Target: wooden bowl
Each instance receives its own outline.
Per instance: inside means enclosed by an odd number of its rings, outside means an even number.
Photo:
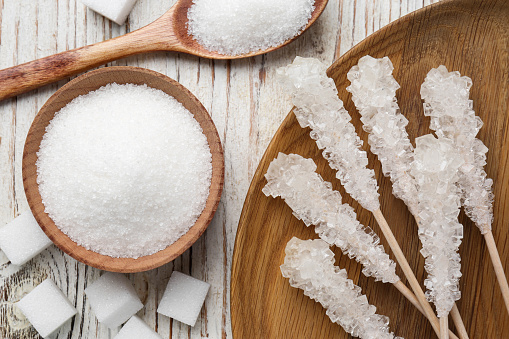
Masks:
[[[192,245],[203,233],[211,221],[219,203],[223,187],[224,175],[224,158],[221,143],[215,126],[207,111],[193,94],[179,83],[162,74],[150,70],[133,67],[107,67],[87,73],[73,80],[58,90],[44,105],[35,118],[28,133],[24,148],[22,165],[23,183],[28,203],[36,220],[47,235],[59,248],[77,260],[89,265],[103,270],[127,273],[145,271],[158,267],[171,261],[180,255]],[[191,112],[202,128],[208,142],[212,156],[212,176],[210,189],[205,208],[194,225],[190,228],[188,232],[171,245],[157,253],[136,259],[130,258],[115,258],[97,253],[86,249],[73,241],[59,229],[45,211],[37,183],[37,170],[36,165],[37,155],[46,127],[57,112],[75,98],[113,82],[120,84],[130,83],[140,85],[145,84],[150,87],[158,89],[172,96]]]

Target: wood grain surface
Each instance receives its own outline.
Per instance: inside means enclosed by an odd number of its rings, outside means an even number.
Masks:
[[[172,79],[154,71],[130,66],[119,66],[100,69],[85,74],[73,80],[58,90],[45,104],[36,116],[27,136],[23,154],[23,182],[28,203],[35,218],[43,230],[53,242],[57,246],[72,257],[86,264],[103,270],[117,272],[128,273],[145,271],[159,267],[173,260],[191,246],[205,231],[215,213],[220,200],[224,181],[224,157],[220,139],[214,124],[207,111],[194,95],[181,85]],[[146,85],[164,92],[177,100],[192,114],[201,127],[207,139],[212,157],[212,173],[209,191],[205,207],[195,223],[184,235],[171,245],[156,253],[135,259],[131,258],[115,258],[97,253],[80,246],[59,229],[46,212],[39,190],[37,182],[37,168],[38,152],[47,127],[57,112],[77,97],[86,94],[110,83]]]
[[[194,0],[178,0],[173,7],[152,23],[128,34],[106,41],[64,52],[0,71],[0,100],[8,98],[79,73],[112,61],[135,54],[159,51],[173,51],[191,54],[201,57],[217,59],[234,59],[254,56],[273,51],[293,41],[316,21],[323,11],[328,0],[315,0],[315,6],[310,19],[303,31],[293,38],[289,39],[279,46],[271,47],[267,49],[234,56],[225,55],[205,49],[193,37],[188,34],[188,12]]]
[[[329,76],[333,78],[347,110],[351,113],[353,122],[367,149],[367,135],[362,129],[358,113],[346,88],[349,84],[345,74],[366,53],[376,57],[389,56],[395,66],[394,75],[401,86],[397,96],[402,112],[410,121],[407,129],[411,139],[429,132],[429,118],[424,118],[419,89],[429,69],[443,64],[472,78],[471,98],[474,102],[474,108],[485,124],[478,137],[489,147],[487,173],[494,181],[495,202],[493,232],[507,273],[509,269],[509,231],[506,226],[509,208],[509,169],[508,165],[509,147],[508,133],[509,118],[509,4],[504,0],[459,0],[439,3],[413,13],[375,33],[336,61],[329,69]],[[231,284],[231,305],[233,334],[236,339],[247,338],[351,338],[337,325],[331,323],[321,306],[303,295],[302,291],[289,286],[288,281],[281,276],[279,267],[283,262],[285,244],[294,236],[304,239],[317,237],[312,227],[308,228],[295,218],[282,200],[265,197],[261,191],[266,182],[264,176],[269,164],[279,152],[296,153],[315,160],[320,174],[343,194],[345,201],[354,207],[361,222],[372,227],[376,233],[380,231],[371,214],[363,209],[346,194],[309,135],[309,129],[302,129],[291,112],[277,132],[261,161],[248,192],[239,224],[233,260]],[[460,283],[462,298],[457,304],[471,338],[509,338],[509,320],[483,238],[476,226],[462,213],[459,219],[465,226],[463,243],[460,248],[463,274]],[[407,338],[432,338],[436,336],[425,318],[389,284],[377,283],[361,274],[361,267],[336,250],[337,265],[348,270],[350,278],[359,285],[380,314],[390,316],[390,328],[398,335]],[[375,169],[380,187],[382,209],[419,281],[425,281],[424,260],[421,256],[416,224],[404,204],[392,196],[390,180],[382,175],[379,161],[370,153],[368,166]],[[382,238],[382,243],[387,250],[387,242]],[[399,267],[397,273],[403,278]]]
[[[137,315],[165,339],[231,339],[230,310],[230,278],[234,241],[244,200],[257,166],[271,139],[291,108],[290,100],[274,79],[277,68],[289,64],[297,55],[317,58],[329,65],[337,58],[372,33],[402,16],[438,0],[329,0],[326,9],[313,26],[294,42],[271,53],[241,60],[208,60],[185,54],[163,52],[138,55],[110,63],[106,66],[128,65],[148,68],[164,74],[178,81],[195,95],[209,112],[217,128],[224,148],[225,160],[225,182],[222,199],[214,218],[206,231],[193,246],[173,261],[156,269],[128,275],[145,306]],[[119,26],[88,9],[78,0],[0,0],[0,68],[2,69],[116,37],[143,27],[160,17],[175,4],[175,0],[138,0],[125,25]],[[111,339],[118,333],[118,329],[109,329],[97,321],[83,290],[97,279],[102,271],[78,262],[53,245],[21,268],[12,266],[0,250],[0,338],[17,339],[36,339],[41,338],[13,304],[47,277],[53,279],[78,310],[78,315],[60,330],[56,339]],[[29,208],[24,191],[22,177],[22,154],[26,136],[36,114],[51,95],[70,79],[66,79],[19,96],[0,102],[0,227]],[[155,313],[169,278],[174,269],[210,283],[211,287],[200,316],[194,328]]]

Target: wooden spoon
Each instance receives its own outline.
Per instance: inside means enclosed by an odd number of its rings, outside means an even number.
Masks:
[[[187,14],[193,0],[180,0],[157,20],[146,26],[125,35],[99,43],[71,50],[9,68],[0,71],[0,100],[6,99],[42,86],[121,58],[141,53],[159,51],[171,51],[187,53],[206,58],[219,59],[238,59],[263,54],[277,49],[295,40],[298,36],[288,40],[279,46],[244,54],[234,56],[221,54],[207,50],[188,34],[187,25],[188,21]],[[328,0],[315,0],[315,8],[309,21],[303,31],[309,28],[323,12]]]
[[[35,218],[43,230],[56,246],[77,260],[89,265],[103,270],[128,273],[149,270],[160,266],[171,261],[185,251],[204,233],[216,210],[222,193],[224,176],[224,158],[221,143],[215,125],[206,110],[191,92],[175,81],[157,72],[140,68],[124,66],[102,68],[85,74],[73,80],[58,90],[44,105],[35,118],[28,133],[23,154],[22,169],[23,183],[28,203]],[[204,209],[194,225],[180,238],[176,242],[164,249],[154,254],[135,259],[129,258],[114,258],[96,253],[78,245],[59,229],[45,211],[37,182],[37,155],[46,127],[57,112],[75,98],[113,82],[120,84],[131,83],[141,85],[146,84],[150,87],[158,89],[172,96],[191,112],[202,128],[203,132],[206,136],[212,156],[212,175],[208,198]]]

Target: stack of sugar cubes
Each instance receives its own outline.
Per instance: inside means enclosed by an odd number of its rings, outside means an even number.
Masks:
[[[119,25],[122,25],[126,20],[133,7],[137,0],[80,0],[83,4],[92,10],[113,21]]]
[[[125,275],[116,273],[107,272],[84,290],[92,309],[99,322],[111,328],[116,328],[125,323],[121,331],[117,334],[116,339],[160,339],[161,337],[139,318],[135,314],[142,309],[143,305],[130,281]],[[53,337],[60,327],[73,317],[77,312],[68,299],[51,279],[46,279],[18,302],[17,306],[43,338]],[[171,276],[157,312],[191,326],[195,325],[209,289],[209,284],[184,274],[175,271]],[[13,265],[23,265],[52,244],[51,240],[44,234],[31,212],[27,211],[0,229],[0,247]]]

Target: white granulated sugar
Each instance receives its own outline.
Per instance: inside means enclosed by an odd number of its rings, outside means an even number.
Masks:
[[[309,21],[314,8],[315,0],[194,0],[192,5],[188,12],[188,33],[207,49],[228,55],[237,55],[275,47],[296,36],[303,30]]]
[[[73,240],[83,247],[101,254],[116,257],[138,257],[152,254],[169,246],[189,230],[204,209],[210,186],[212,171],[211,155],[207,140],[200,126],[191,113],[172,97],[160,91],[146,86],[110,84],[86,95],[78,97],[57,113],[48,126],[40,147],[37,164],[39,189],[46,211],[59,228]]]
[[[119,25],[122,25],[126,20],[133,7],[137,0],[80,0],[83,4],[92,10],[100,14],[113,21]]]

